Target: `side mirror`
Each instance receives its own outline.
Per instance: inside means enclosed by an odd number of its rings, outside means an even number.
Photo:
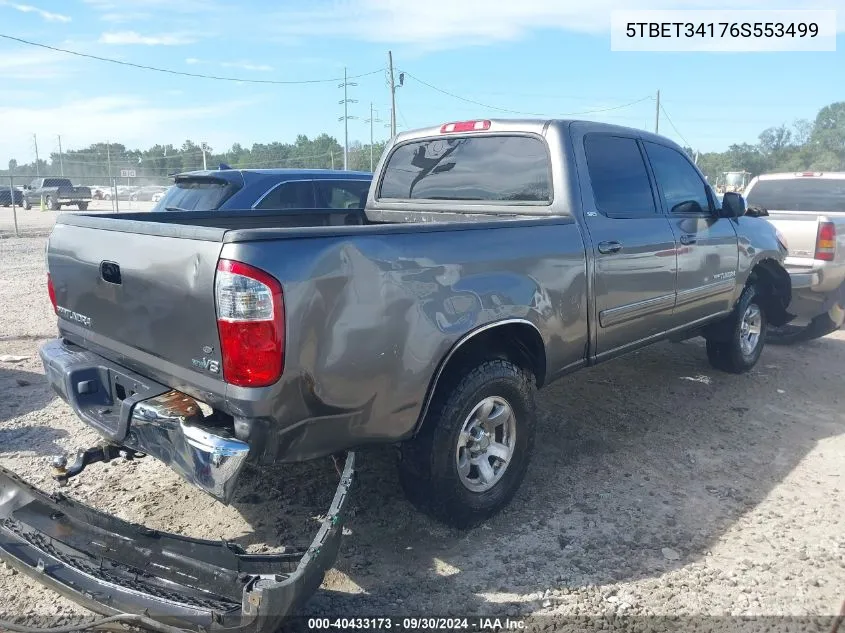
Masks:
[[[744,198],[739,194],[735,192],[724,192],[722,200],[721,217],[728,218],[739,218],[746,214],[746,206]]]

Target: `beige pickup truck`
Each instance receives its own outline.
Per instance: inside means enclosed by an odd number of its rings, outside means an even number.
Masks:
[[[752,179],[744,193],[748,207],[762,207],[768,211],[768,219],[785,238],[789,251],[785,264],[791,276],[793,293],[789,311],[798,317],[789,324],[778,328],[770,328],[769,342],[794,343],[822,337],[840,328],[845,320],[845,172],[799,172],[763,174]]]

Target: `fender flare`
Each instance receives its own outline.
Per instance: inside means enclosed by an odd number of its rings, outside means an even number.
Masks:
[[[440,379],[454,356],[464,345],[479,335],[498,327],[517,324],[530,326],[543,341],[542,336],[536,324],[527,319],[521,318],[509,318],[486,323],[466,333],[455,342],[441,360],[430,382],[426,395],[413,431],[415,436],[421,428],[427,414]]]

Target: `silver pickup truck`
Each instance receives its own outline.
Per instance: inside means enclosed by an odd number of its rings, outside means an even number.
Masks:
[[[789,321],[790,278],[782,264],[787,252],[770,223],[746,214],[743,198],[729,192],[719,204],[700,171],[676,143],[640,130],[581,121],[481,120],[452,123],[397,135],[384,151],[362,214],[350,225],[345,210],[230,210],[59,216],[47,247],[50,298],[58,318],[59,337],[40,349],[48,380],[85,423],[99,431],[107,445],[99,452],[152,455],[222,502],[230,502],[244,466],[315,459],[369,444],[398,444],[400,482],[414,505],[457,527],[472,526],[497,512],[515,496],[535,446],[536,390],[573,372],[673,336],[704,336],[708,360],[717,369],[740,374],[756,366],[770,325]],[[80,522],[51,523],[51,512],[68,513],[26,488],[13,503],[0,501],[0,554],[78,599],[83,590],[91,603],[118,594],[122,608],[162,615],[213,629],[260,625],[269,630],[292,603],[320,580],[314,572],[292,580],[289,566],[231,551],[221,558],[216,547],[158,533],[157,540],[95,514],[97,531]],[[329,539],[310,558],[299,555],[297,569],[328,565],[338,543]],[[232,196],[241,184],[211,172],[200,176]],[[63,542],[61,576],[51,575],[56,556],[42,544]],[[70,466],[57,463],[58,477],[68,478]],[[21,534],[44,534],[50,538],[21,541]],[[339,525],[333,520],[325,538],[334,540]],[[87,573],[108,563],[106,576]],[[6,490],[22,490],[7,476]]]
[[[748,205],[766,209],[769,220],[785,238],[789,251],[785,264],[792,280],[793,296],[789,311],[797,318],[785,326],[770,329],[770,338],[774,341],[785,343],[799,342],[824,336],[840,328],[845,322],[845,172],[800,172],[766,174],[754,178],[743,193]]]

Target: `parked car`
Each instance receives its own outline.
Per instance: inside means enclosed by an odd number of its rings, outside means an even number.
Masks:
[[[117,201],[129,201],[133,193],[134,193],[138,187],[126,185],[116,185],[116,186],[105,191],[103,199],[109,201],[113,199],[116,193]]]
[[[8,207],[12,206],[13,199],[15,205],[22,206],[23,198],[22,190],[18,188],[0,187],[0,206]]]
[[[92,200],[101,200],[105,199],[106,194],[110,191],[111,188],[107,186],[91,186]]]
[[[37,178],[24,188],[22,199],[22,205],[24,209],[31,209],[33,205],[40,205],[42,199],[49,210],[58,210],[63,206],[76,205],[79,210],[86,210],[92,198],[90,188],[83,186],[75,187],[68,178]]]
[[[532,453],[537,422],[535,391],[569,374],[674,335],[704,335],[710,365],[733,374],[750,371],[761,357],[768,327],[789,320],[790,278],[783,265],[786,249],[766,219],[746,216],[742,197],[729,191],[718,206],[702,175],[677,144],[641,130],[581,121],[483,120],[399,133],[387,145],[362,213],[350,213],[355,198],[339,192],[332,208],[287,208],[287,202],[308,203],[340,173],[266,187],[279,173],[232,170],[183,176],[160,204],[202,211],[60,216],[47,245],[48,287],[60,334],[40,349],[48,382],[116,452],[151,455],[212,496],[229,503],[247,461],[259,472],[270,463],[308,460],[373,443],[397,443],[400,482],[415,506],[456,527],[474,525],[505,507],[520,486]],[[202,625],[210,630],[259,626],[268,631],[317,586],[336,553],[347,490],[339,488],[315,546],[302,558],[257,557],[237,548],[141,528],[48,496],[8,476],[3,488],[14,503],[0,504],[0,534],[22,545],[0,553],[33,577],[108,612],[151,613],[172,625]],[[24,528],[7,527],[3,513],[29,502]],[[58,478],[82,470],[58,463]],[[108,543],[108,568],[102,572],[103,543]]]
[[[163,193],[168,187],[149,185],[147,186],[143,186],[136,189],[129,194],[129,200],[134,201],[152,201],[155,195]]]
[[[162,188],[162,190],[153,194],[151,198],[152,202],[159,202],[170,189],[172,187],[165,187],[167,188]]]
[[[797,316],[793,322],[771,331],[772,341],[790,344],[822,337],[840,328],[845,322],[845,172],[809,172],[764,174],[752,179],[744,193],[750,206],[765,208],[768,219],[783,235],[790,250],[785,265],[792,279],[793,297],[789,310]]]
[[[306,169],[223,169],[189,172],[174,176],[174,183],[156,205],[152,211],[170,210],[175,211],[247,209],[269,210],[330,208],[362,211],[373,174],[364,172]]]

